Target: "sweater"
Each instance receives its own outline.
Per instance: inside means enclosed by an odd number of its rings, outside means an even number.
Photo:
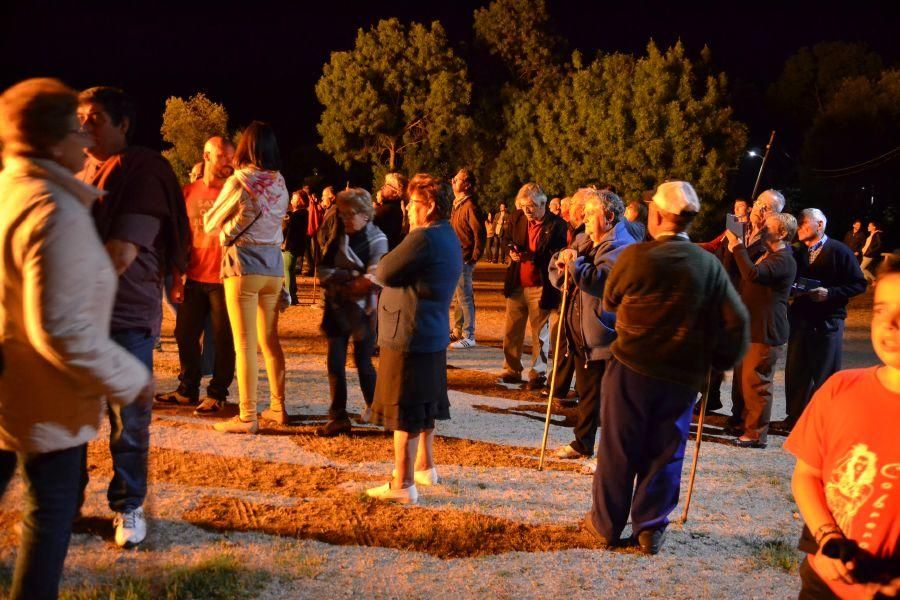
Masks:
[[[823,245],[815,261],[810,265],[808,248],[804,245],[795,246],[794,255],[797,265],[797,276],[820,281],[822,286],[828,290],[828,298],[822,302],[814,302],[808,294],[795,297],[790,309],[790,323],[804,324],[815,327],[833,319],[845,319],[847,315],[846,306],[851,298],[866,291],[867,282],[851,249],[841,242],[828,238]]]
[[[97,435],[105,400],[112,404],[132,403],[150,380],[150,374],[144,365],[110,338],[110,322],[118,279],[92,219],[90,206],[102,191],[81,182],[54,161],[7,156],[0,178],[0,247],[0,333],[5,369],[0,378],[0,450],[43,453],[71,448],[86,443]]]
[[[613,356],[629,368],[643,375],[687,386],[698,391],[704,387],[709,367],[724,371],[733,367],[745,353],[749,336],[748,313],[720,263],[714,256],[682,237],[672,236],[649,242],[631,245],[621,253],[606,283],[603,305],[604,310],[616,312],[616,338],[611,347]]]
[[[463,269],[462,254],[457,239],[448,221],[438,221],[427,226],[413,229],[395,249],[382,257],[376,272],[376,281],[384,287],[378,302],[378,345],[406,353],[431,353],[444,350],[449,342],[449,307]]]
[[[746,248],[742,245],[736,248],[733,255],[741,276],[738,289],[742,300],[748,309],[750,316],[750,342],[778,346],[787,342],[789,334],[788,313],[788,300],[791,288],[796,276],[797,267],[790,246],[770,254],[757,263],[752,262]]]
[[[477,262],[482,256],[486,243],[486,233],[484,223],[485,218],[475,199],[469,195],[455,199],[450,219],[450,223],[458,238],[464,262],[470,264]]]

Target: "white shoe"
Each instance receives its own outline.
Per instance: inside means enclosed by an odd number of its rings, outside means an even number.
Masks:
[[[138,508],[132,511],[123,513],[117,513],[113,520],[113,524],[115,528],[115,542],[119,547],[130,548],[138,545],[145,539],[147,526],[142,506]]]
[[[213,428],[217,431],[225,433],[236,433],[255,434],[258,430],[258,420],[248,421],[243,421],[238,414],[237,416],[227,420],[221,421],[213,425]]]
[[[471,348],[476,346],[477,344],[474,338],[460,338],[460,339],[450,344],[450,349],[466,349]]]
[[[439,482],[439,477],[436,468],[432,466],[432,468],[420,471],[414,471],[414,483],[418,485],[429,486],[437,485]],[[396,478],[396,468],[392,472],[392,478]]]
[[[366,495],[377,500],[407,504],[416,504],[418,499],[418,494],[415,484],[407,488],[395,489],[391,489],[391,483],[389,482],[384,485],[372,488],[366,490]]]

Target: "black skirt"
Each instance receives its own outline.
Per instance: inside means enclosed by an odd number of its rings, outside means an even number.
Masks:
[[[436,420],[448,420],[450,406],[447,391],[446,349],[431,353],[408,353],[381,347],[373,408],[372,422],[389,430],[418,434],[424,430],[433,429]]]

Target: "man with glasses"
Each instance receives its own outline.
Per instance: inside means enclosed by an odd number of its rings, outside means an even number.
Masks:
[[[466,349],[476,346],[475,335],[475,305],[472,279],[475,266],[484,252],[486,241],[485,218],[474,196],[475,184],[474,174],[468,169],[460,169],[451,181],[452,187],[455,197],[450,218],[451,224],[460,242],[464,263],[454,299],[454,322],[450,347],[454,349]]]
[[[107,192],[93,207],[93,215],[100,238],[106,246],[119,277],[111,324],[111,337],[140,360],[152,373],[154,340],[159,336],[163,282],[166,273],[187,271],[191,235],[181,188],[168,162],[158,153],[129,144],[135,125],[135,105],[121,89],[97,86],[81,93],[77,113],[82,126],[91,136],[94,145],[87,149],[88,159],[79,178]],[[152,395],[125,406],[109,405],[110,433],[109,446],[113,464],[113,477],[107,493],[110,508],[114,511],[115,541],[119,546],[130,547],[142,542],[147,532],[142,505],[146,495]]]
[[[536,183],[527,183],[520,189],[516,201],[522,208],[510,217],[510,224],[503,242],[509,249],[510,264],[507,269],[504,285],[504,295],[506,299],[505,330],[503,344],[505,364],[501,382],[509,384],[522,384],[522,356],[526,323],[530,323],[532,338],[532,365],[527,386],[528,390],[539,390],[545,387],[550,337],[548,322],[552,312],[557,310],[561,297],[559,290],[552,286],[548,274],[551,256],[567,246],[567,224],[559,217],[547,211],[547,196]]]

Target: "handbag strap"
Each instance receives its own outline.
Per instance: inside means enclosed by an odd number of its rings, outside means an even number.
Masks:
[[[234,237],[230,240],[223,246],[228,247],[233,246],[252,226],[262,215],[262,210],[260,210],[250,224],[242,230]]]

